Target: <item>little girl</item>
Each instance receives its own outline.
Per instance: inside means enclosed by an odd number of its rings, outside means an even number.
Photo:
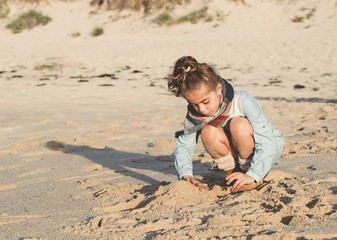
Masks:
[[[280,157],[284,144],[283,135],[273,127],[264,114],[259,104],[248,92],[235,90],[226,80],[222,78],[207,64],[197,62],[192,56],[184,56],[176,61],[173,72],[169,77],[168,84],[168,89],[177,96],[181,96],[188,101],[187,113],[184,123],[184,129],[178,138],[174,152],[175,166],[177,171],[178,179],[182,179],[192,183],[202,189],[208,185],[201,183],[193,177],[192,157],[199,135],[204,146],[219,168],[227,172],[225,180],[228,186],[232,186],[230,191],[241,191],[253,189],[262,184],[264,178]]]

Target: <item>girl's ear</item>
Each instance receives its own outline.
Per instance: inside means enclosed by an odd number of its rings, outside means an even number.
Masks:
[[[221,95],[222,89],[222,84],[220,83],[219,82],[216,88],[216,91],[218,95]]]

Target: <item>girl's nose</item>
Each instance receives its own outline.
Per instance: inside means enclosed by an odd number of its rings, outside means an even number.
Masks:
[[[199,106],[199,111],[200,113],[205,115],[207,112],[207,111],[206,107],[202,104],[200,105]]]

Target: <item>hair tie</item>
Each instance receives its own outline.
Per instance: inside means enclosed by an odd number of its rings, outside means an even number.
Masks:
[[[190,71],[191,69],[189,65],[185,71],[186,73]]]

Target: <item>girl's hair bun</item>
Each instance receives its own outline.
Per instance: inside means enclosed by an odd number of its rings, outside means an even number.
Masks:
[[[198,63],[195,58],[194,58],[190,56],[184,56],[177,60],[177,61],[175,65],[172,77],[176,80],[176,84],[179,85],[181,85],[186,79],[187,75],[197,70],[198,64]]]
[[[184,73],[194,72],[197,69],[198,63],[195,58],[194,58],[190,56],[183,56],[176,62],[175,69],[178,68],[178,69],[180,68],[182,69]]]
[[[192,89],[197,87],[201,83],[211,86],[211,89],[215,88],[216,84],[219,83],[219,77],[209,65],[202,63],[198,63],[194,57],[190,56],[183,56],[176,61],[172,74],[169,75],[168,80],[168,89],[172,92],[177,96],[183,95],[183,94]]]

